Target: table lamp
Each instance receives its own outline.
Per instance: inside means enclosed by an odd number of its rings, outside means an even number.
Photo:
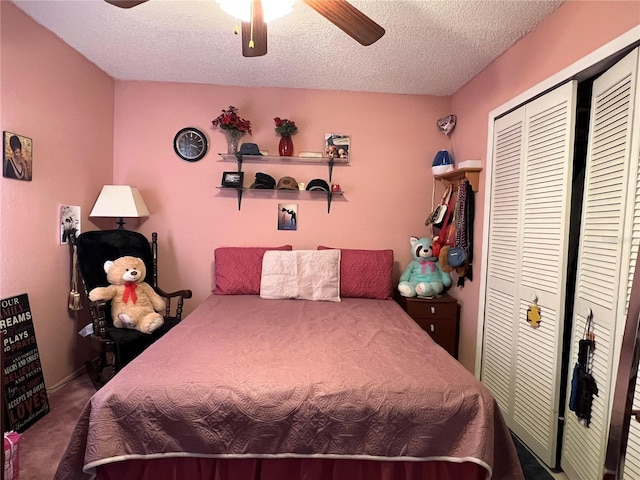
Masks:
[[[135,187],[123,185],[104,185],[98,198],[95,203],[89,217],[111,217],[118,218],[118,229],[124,229],[124,218],[137,218],[149,216],[149,211],[138,189]]]

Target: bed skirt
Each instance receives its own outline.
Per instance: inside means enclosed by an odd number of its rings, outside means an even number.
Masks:
[[[97,480],[120,480],[126,478],[141,480],[248,480],[411,480],[483,480],[488,478],[487,471],[479,465],[470,462],[456,463],[444,461],[414,462],[337,459],[289,458],[285,459],[262,459],[258,458],[240,459],[229,459],[184,457],[182,458],[158,458],[149,460],[137,459],[111,463],[97,468]]]

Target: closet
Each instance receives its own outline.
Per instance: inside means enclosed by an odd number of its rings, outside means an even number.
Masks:
[[[586,158],[584,164],[584,188],[574,188],[574,156],[578,82],[571,80],[495,120],[493,131],[492,166],[488,220],[487,255],[483,293],[484,301],[480,378],[495,396],[513,432],[550,468],[561,467],[571,480],[594,480],[602,477],[612,397],[622,333],[640,239],[640,177],[638,172],[640,133],[640,103],[638,94],[638,48],[593,80]],[[595,346],[591,371],[600,392],[594,399],[588,428],[568,407],[572,370],[577,358],[578,341],[584,337],[588,318],[592,319]],[[640,437],[637,426],[631,429],[624,480],[640,480]],[[527,322],[527,313],[533,309],[540,311],[541,323],[536,329]]]
[[[573,80],[495,121],[493,172],[485,309],[482,381],[494,394],[513,432],[548,465],[554,466],[557,436],[561,375],[561,346],[563,335],[562,313],[564,308],[569,225],[575,111],[574,107],[577,85]],[[536,305],[541,313],[541,325],[534,329],[526,321],[527,310]]]

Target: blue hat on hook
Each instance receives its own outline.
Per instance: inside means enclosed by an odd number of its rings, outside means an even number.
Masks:
[[[439,150],[435,156],[432,165],[432,172],[434,175],[438,175],[446,173],[450,171],[454,170],[454,163],[452,155],[446,150]]]

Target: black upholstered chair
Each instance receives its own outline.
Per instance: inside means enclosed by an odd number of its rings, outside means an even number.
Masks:
[[[181,321],[184,299],[191,298],[192,293],[189,289],[168,293],[158,288],[157,261],[157,233],[153,233],[151,242],[143,235],[134,231],[117,229],[113,230],[83,232],[77,237],[72,233],[69,241],[72,253],[75,245],[77,253],[77,266],[83,298],[88,302],[92,322],[93,332],[90,336],[99,346],[99,356],[87,362],[86,367],[94,386],[98,389],[128,363],[174,326]],[[136,330],[113,327],[109,301],[90,301],[87,294],[95,287],[109,285],[103,265],[108,260],[114,260],[122,256],[133,256],[141,258],[145,262],[147,273],[145,279],[166,302],[166,309],[163,314],[164,322],[162,327],[150,334],[145,334]]]

